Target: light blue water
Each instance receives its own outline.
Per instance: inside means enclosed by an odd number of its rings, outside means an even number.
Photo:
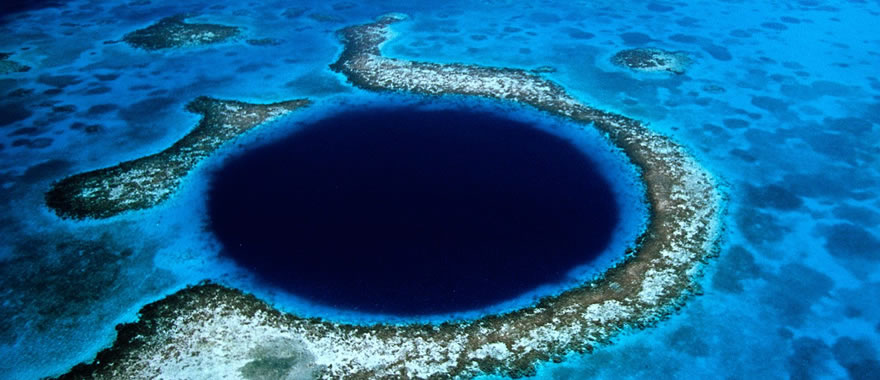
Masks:
[[[549,65],[558,71],[544,74],[590,105],[642,120],[681,143],[729,187],[729,207],[721,256],[709,265],[702,281],[705,293],[656,328],[629,332],[591,355],[572,355],[565,363],[540,365],[538,378],[880,378],[880,179],[880,32],[880,5],[877,1],[721,2],[525,2],[521,1],[369,2],[336,11],[329,2],[185,2],[154,0],[146,5],[81,1],[19,15],[0,27],[0,52],[16,52],[10,59],[32,66],[32,71],[0,76],[0,100],[6,113],[19,105],[31,111],[31,116],[0,128],[0,339],[0,378],[27,379],[61,373],[113,342],[115,324],[133,320],[138,308],[203,277],[250,289],[284,309],[354,321],[389,319],[310,307],[294,297],[254,287],[248,275],[216,256],[217,246],[195,218],[203,210],[201,173],[220,163],[224,152],[265,142],[337,107],[391,100],[353,88],[327,68],[341,49],[334,31],[390,11],[407,13],[410,19],[393,27],[399,36],[384,46],[387,55],[410,59],[526,68]],[[157,151],[173,143],[195,125],[199,117],[183,112],[183,105],[200,94],[260,103],[304,96],[319,101],[315,106],[258,130],[204,163],[173,199],[157,208],[102,221],[59,221],[43,204],[43,194],[53,180]],[[243,39],[209,47],[152,53],[104,42],[182,11],[201,15],[189,21],[243,26]],[[612,66],[607,60],[620,49],[645,46],[688,52],[694,62],[685,75],[637,74]],[[60,95],[43,95],[59,75],[76,76]],[[632,178],[606,148],[606,173]],[[524,118],[541,117],[509,105],[474,101],[475,106],[518,112]],[[570,137],[599,153],[601,139],[579,134]],[[51,138],[46,148],[14,146],[16,140]],[[466,317],[523,305],[534,293],[512,303],[458,317]],[[251,46],[243,40],[270,37],[283,41],[277,46]],[[101,126],[95,134],[69,128],[75,122]],[[90,106],[113,103],[119,107],[104,113],[89,112]],[[8,93],[18,88],[35,89],[33,96],[13,97]],[[281,16],[286,8],[306,8],[300,17]],[[52,112],[51,107],[74,104],[74,113]],[[311,14],[331,15],[336,21],[316,21]],[[96,75],[119,74],[118,79],[102,81]]]

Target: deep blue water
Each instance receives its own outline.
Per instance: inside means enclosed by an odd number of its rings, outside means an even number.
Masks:
[[[61,7],[66,2],[63,0],[5,0],[0,6],[0,21],[4,21],[11,18],[14,18],[16,14],[26,11],[50,7]]]
[[[315,122],[291,136],[232,158],[214,173],[208,197],[209,226],[223,244],[223,252],[267,282],[310,300],[336,307],[398,315],[436,314],[472,310],[509,300],[538,286],[562,282],[571,269],[589,262],[604,251],[620,218],[612,189],[589,158],[568,141],[504,116],[467,110],[422,110],[406,107],[349,111]]]
[[[354,89],[327,67],[341,51],[335,31],[389,12],[405,12],[411,18],[394,26],[397,37],[382,46],[387,55],[400,58],[523,68],[552,66],[557,72],[543,74],[588,104],[639,119],[683,145],[724,184],[729,197],[722,248],[699,282],[704,293],[654,328],[630,332],[590,354],[573,354],[564,362],[541,365],[536,379],[622,379],[732,378],[747,379],[880,379],[880,151],[880,77],[878,73],[880,6],[876,0],[726,1],[366,1],[268,0],[257,2],[190,0],[111,1],[71,0],[56,6],[24,10],[0,19],[0,52],[13,52],[12,59],[32,67],[29,72],[0,75],[0,359],[0,379],[32,379],[62,373],[113,342],[116,323],[134,321],[141,306],[205,278],[251,291],[282,309],[307,315],[339,317],[341,312],[273,291],[226,256],[208,227],[206,202],[209,174],[229,158],[290,135],[299,124],[325,119],[343,108],[390,101],[386,97]],[[161,207],[104,221],[62,222],[44,207],[43,195],[53,181],[78,172],[99,168],[162,150],[194,128],[199,118],[183,110],[185,103],[203,95],[260,103],[309,96],[316,105],[257,131],[207,161],[185,180],[180,192]],[[192,21],[244,27],[243,39],[210,47],[151,53],[108,42],[177,13],[199,14]],[[643,215],[626,209],[639,199],[627,193],[633,177],[599,141],[602,136],[574,131],[560,123],[554,130],[590,153],[615,191],[624,229]],[[651,47],[685,52],[694,61],[683,75],[638,74],[611,65],[608,60],[621,49]],[[534,301],[531,297],[560,290],[551,286],[516,301],[502,311]],[[614,252],[635,234],[631,229],[608,247]],[[276,38],[276,46],[254,46],[246,40]],[[591,268],[578,272],[580,280],[598,272]],[[471,317],[498,310],[479,309]],[[517,121],[540,117],[518,114]],[[381,314],[369,320],[395,320]]]

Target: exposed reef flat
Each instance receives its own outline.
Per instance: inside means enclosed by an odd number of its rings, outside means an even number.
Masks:
[[[637,48],[624,50],[617,53],[611,58],[611,62],[616,65],[637,71],[646,72],[660,72],[664,71],[682,75],[691,61],[687,54],[679,52],[671,52],[654,48]]]
[[[0,53],[0,75],[11,74],[9,73],[26,72],[31,69],[30,67],[8,59],[8,58],[12,56],[12,53]]]
[[[98,170],[77,174],[55,183],[46,195],[46,204],[61,217],[78,219],[89,218],[107,218],[126,211],[152,207],[168,198],[178,187],[182,178],[202,160],[228,141],[263,123],[310,104],[308,100],[303,99],[267,104],[251,104],[238,101],[214,99],[200,96],[186,106],[187,111],[204,115],[198,125],[189,133],[170,147],[158,153]]]
[[[680,306],[687,296],[699,291],[695,281],[705,260],[716,253],[724,201],[714,180],[681,146],[632,119],[592,108],[571,97],[562,87],[525,70],[457,64],[445,65],[388,58],[380,55],[380,45],[390,37],[389,25],[404,18],[392,14],[369,24],[349,27],[339,31],[345,47],[339,60],[331,66],[361,88],[386,91],[407,91],[430,95],[459,94],[515,101],[570,120],[586,128],[598,128],[640,168],[652,217],[627,258],[599,278],[514,312],[440,324],[380,325],[362,326],[303,318],[278,312],[252,296],[217,285],[205,284],[188,288],[143,309],[139,322],[119,327],[120,335],[114,346],[100,353],[94,364],[78,366],[67,378],[213,378],[221,374],[229,378],[253,378],[254,363],[285,362],[291,366],[282,368],[282,379],[309,368],[323,378],[369,379],[380,378],[452,378],[494,373],[517,377],[533,374],[536,362],[563,359],[569,352],[587,352],[611,339],[624,328],[651,326]],[[289,354],[268,354],[261,348],[267,341],[286,342]]]
[[[225,41],[240,34],[239,28],[231,26],[212,24],[194,24],[184,22],[186,18],[183,14],[164,18],[149,27],[126,34],[122,39],[134,47],[149,50],[154,50],[211,44]]]

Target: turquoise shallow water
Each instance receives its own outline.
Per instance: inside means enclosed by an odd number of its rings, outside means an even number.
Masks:
[[[383,46],[387,55],[401,58],[523,68],[552,67],[557,71],[544,74],[590,105],[642,120],[681,143],[727,186],[729,204],[721,253],[700,281],[705,292],[656,328],[629,332],[591,355],[572,355],[565,363],[540,365],[537,378],[880,378],[880,273],[880,164],[880,82],[878,75],[880,5],[875,2],[505,2],[367,2],[363,3],[287,2],[236,3],[159,1],[126,3],[76,1],[10,16],[0,28],[0,52],[14,52],[10,59],[33,67],[29,72],[0,75],[0,221],[0,378],[28,379],[61,373],[113,342],[115,324],[133,320],[138,308],[205,277],[249,290],[287,310],[357,322],[400,320],[315,307],[293,297],[256,286],[248,275],[217,256],[217,245],[196,221],[203,211],[204,172],[221,163],[225,153],[265,142],[296,129],[299,122],[347,107],[388,102],[419,102],[419,98],[370,94],[353,88],[327,68],[341,50],[334,31],[390,11],[407,13],[411,19],[393,26],[398,36]],[[201,94],[258,103],[310,96],[317,105],[259,129],[203,163],[175,197],[159,207],[103,221],[61,222],[43,204],[43,194],[53,180],[164,149],[192,128],[199,118],[183,111],[183,105]],[[241,26],[245,35],[237,41],[199,48],[146,53],[123,44],[102,43],[181,11],[198,15],[189,21]],[[609,58],[621,49],[643,46],[686,52],[694,61],[685,74],[637,74],[610,65]],[[571,137],[587,150],[603,154],[605,172],[623,185],[633,176],[598,136],[573,131]],[[456,316],[465,318],[521,306],[557,289],[540,289],[511,303]],[[460,99],[469,106],[511,112],[522,118],[547,118],[511,105]],[[246,39],[277,38],[276,46],[252,46]],[[629,217],[638,222],[641,210],[634,206]],[[636,222],[620,241],[639,232]],[[579,276],[588,276],[598,268],[580,268]],[[14,95],[15,89],[34,89],[32,94]],[[629,204],[638,204],[638,192],[631,192]]]

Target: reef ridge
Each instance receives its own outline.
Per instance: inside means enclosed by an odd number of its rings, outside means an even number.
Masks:
[[[158,153],[118,164],[110,167],[77,174],[54,183],[45,196],[46,203],[59,217],[76,219],[93,218],[108,218],[126,211],[150,208],[169,198],[178,187],[182,178],[202,160],[224,144],[259,125],[310,104],[310,100],[302,99],[266,104],[254,104],[231,100],[220,100],[207,97],[200,97],[187,104],[186,111],[204,115],[196,127],[170,147]]]

